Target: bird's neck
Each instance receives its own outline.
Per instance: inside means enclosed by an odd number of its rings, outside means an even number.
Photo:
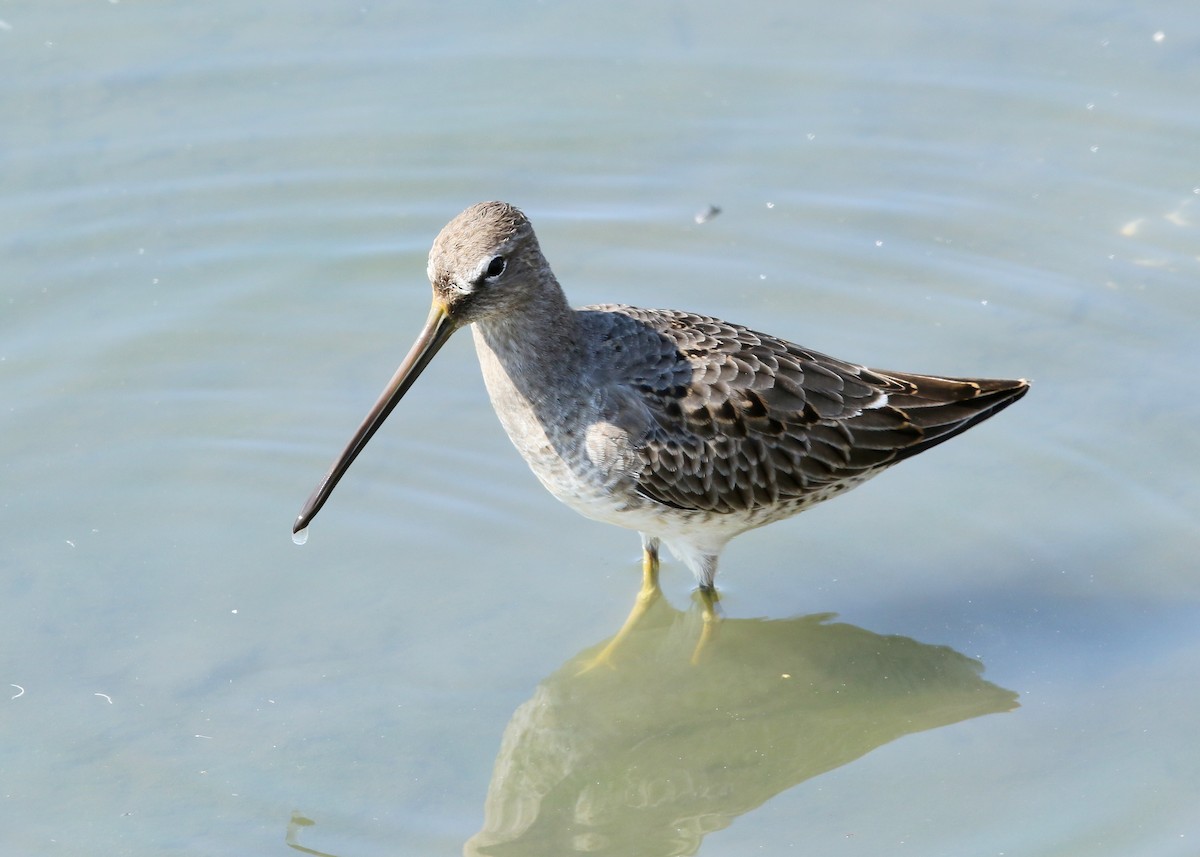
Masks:
[[[535,302],[519,311],[475,322],[473,332],[477,351],[486,384],[494,401],[515,394],[531,403],[537,403],[549,396],[560,396],[582,369],[580,325],[577,312],[570,307],[557,283],[549,283]]]

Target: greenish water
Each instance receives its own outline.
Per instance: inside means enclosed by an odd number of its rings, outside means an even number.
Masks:
[[[647,854],[1195,855],[1199,846],[1200,575],[1196,574],[1200,405],[1187,392],[1200,307],[1200,127],[1194,107],[1200,11],[1185,3],[791,8],[773,4],[397,4],[385,8],[324,3],[0,5],[0,390],[0,605],[0,849],[5,855],[418,854]],[[426,314],[425,254],[437,230],[467,204],[490,197],[524,208],[571,299],[683,308],[726,317],[858,362],[904,370],[1033,378],[1031,395],[993,421],[842,498],[733,542],[718,577],[726,618],[711,661],[686,665],[699,620],[685,568],[667,565],[661,603],[616,670],[578,674],[580,664],[619,628],[639,583],[637,536],[580,519],[542,492],[491,415],[467,338],[448,344],[342,483],[301,549],[287,537],[297,510],[402,357]]]

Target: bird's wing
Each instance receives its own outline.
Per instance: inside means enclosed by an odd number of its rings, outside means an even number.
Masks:
[[[734,512],[775,505],[861,478],[950,438],[997,412],[1024,394],[1026,382],[943,378],[875,370],[851,364],[721,320],[677,311],[605,306],[594,309],[625,317],[637,324],[613,324],[612,343],[628,357],[616,361],[618,380],[636,397],[649,417],[640,436],[632,439],[638,458],[637,491],[658,502],[681,509]]]

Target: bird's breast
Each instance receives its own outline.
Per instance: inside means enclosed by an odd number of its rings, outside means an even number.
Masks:
[[[537,366],[499,351],[476,330],[475,339],[484,381],[495,412],[510,439],[542,484],[556,497],[589,517],[607,517],[608,509],[638,501],[631,472],[638,465],[628,429],[605,417],[605,394],[572,376],[568,365]]]

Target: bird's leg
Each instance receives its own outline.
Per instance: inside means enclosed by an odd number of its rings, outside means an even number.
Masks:
[[[603,649],[581,669],[580,674],[601,665],[612,667],[611,656],[654,603],[662,595],[658,580],[659,572],[659,539],[642,534],[643,556],[642,569],[643,575],[642,584],[633,607],[621,628]]]
[[[718,613],[719,595],[713,582],[716,571],[716,556],[704,557],[704,562],[699,589],[699,593],[702,604],[702,627],[700,636],[693,651],[691,659],[692,664],[698,664],[709,641],[715,637],[716,630],[719,619]]]

